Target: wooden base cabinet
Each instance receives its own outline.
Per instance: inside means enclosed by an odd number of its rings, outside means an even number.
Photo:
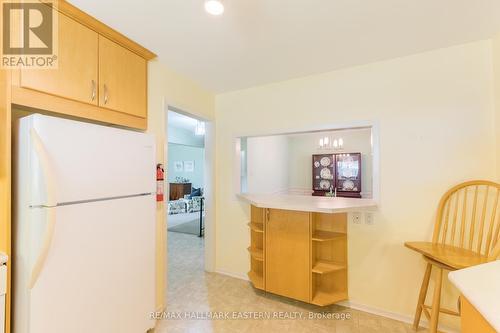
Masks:
[[[248,275],[254,287],[265,291],[321,306],[332,304],[348,298],[347,277],[347,213],[327,214],[252,207],[250,227],[251,243],[249,248],[251,269]]]
[[[310,289],[309,287],[311,278],[310,273],[310,214],[305,212],[298,212],[283,210],[273,209],[267,211],[267,218],[265,223],[266,237],[265,243],[266,245],[265,260],[266,272],[266,291],[285,296],[306,302],[310,301]]]
[[[493,333],[497,332],[486,320],[470,302],[462,295],[460,298],[461,311],[461,331],[464,333]]]

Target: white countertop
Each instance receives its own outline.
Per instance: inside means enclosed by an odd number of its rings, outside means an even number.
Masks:
[[[8,259],[8,257],[5,253],[1,252],[0,253],[0,265],[2,265],[6,263],[7,263]]]
[[[350,198],[309,196],[301,195],[275,194],[238,194],[239,198],[257,207],[264,208],[269,208],[289,210],[328,213],[340,213],[354,211],[358,211],[368,209],[372,209],[376,207],[376,202],[371,199],[364,199]]]
[[[495,330],[500,332],[500,260],[456,271],[450,272],[448,276],[450,281],[459,289],[461,293],[482,315]]]

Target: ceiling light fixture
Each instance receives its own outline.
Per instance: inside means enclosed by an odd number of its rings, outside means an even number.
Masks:
[[[204,5],[205,9],[209,14],[217,16],[223,14],[224,10],[224,6],[221,0],[206,0]]]
[[[328,136],[324,136],[326,137],[321,137],[319,140],[319,149],[330,150],[339,151],[343,150],[343,148],[344,142],[342,138],[334,139]]]

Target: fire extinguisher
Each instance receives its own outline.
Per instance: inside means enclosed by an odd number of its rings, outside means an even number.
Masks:
[[[156,199],[157,202],[162,202],[164,198],[164,172],[163,165],[161,164],[157,164],[156,175],[157,186]]]

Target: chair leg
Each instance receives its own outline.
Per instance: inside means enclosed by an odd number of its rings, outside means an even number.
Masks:
[[[432,309],[429,330],[430,333],[437,333],[439,315],[440,307],[440,302],[442,285],[443,273],[443,269],[439,268],[436,282],[434,291]]]
[[[427,264],[427,265],[425,273],[422,282],[420,290],[419,297],[417,305],[414,319],[413,328],[416,330],[418,330],[420,320],[422,312],[422,308],[425,303],[426,296],[427,294],[430,277],[432,269],[432,264],[428,263]]]

